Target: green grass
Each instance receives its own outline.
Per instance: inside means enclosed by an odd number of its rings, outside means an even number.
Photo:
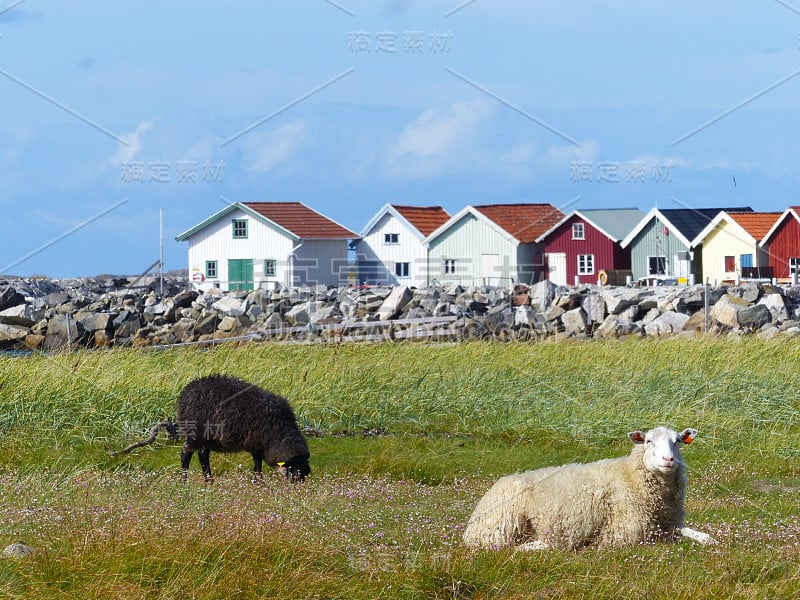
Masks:
[[[21,540],[39,551],[23,561],[0,560],[0,597],[17,598],[429,598],[614,598],[631,595],[719,598],[792,598],[800,596],[800,472],[799,373],[800,345],[793,341],[678,339],[554,344],[391,344],[327,346],[257,344],[159,351],[133,349],[0,358],[0,547]],[[687,523],[714,535],[722,543],[712,548],[683,543],[639,546],[610,551],[518,553],[468,551],[459,539],[474,504],[497,477],[520,469],[627,454],[627,431],[658,425],[699,428],[701,436],[683,452],[690,466]],[[272,475],[258,485],[250,482],[250,456],[211,454],[217,482],[207,487],[193,463],[188,484],[177,479],[179,444],[164,439],[119,458],[107,453],[145,436],[152,422],[174,415],[175,400],[182,386],[197,376],[220,371],[250,380],[289,398],[301,422],[326,434],[310,438],[312,478],[295,487]],[[382,427],[385,435],[363,436]]]

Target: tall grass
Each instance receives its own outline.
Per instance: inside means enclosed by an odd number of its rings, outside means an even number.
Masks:
[[[793,341],[701,339],[553,344],[392,344],[325,346],[252,344],[205,349],[123,350],[0,358],[0,546],[20,539],[38,549],[37,555],[21,561],[0,560],[0,598],[84,598],[87,593],[108,598],[420,598],[615,597],[631,594],[790,598],[800,594],[798,490],[800,347]],[[459,536],[476,501],[498,475],[525,468],[618,455],[629,451],[625,432],[658,424],[700,429],[700,438],[684,452],[691,466],[687,519],[723,542],[712,550],[682,543],[574,553],[467,552]],[[110,457],[107,452],[144,436],[152,422],[174,415],[178,391],[194,377],[225,371],[289,397],[301,423],[325,434],[310,440],[313,474],[303,486],[292,486],[273,476],[258,485],[251,483],[249,455],[211,455],[218,482],[205,486],[194,464],[188,485],[176,479],[178,446],[163,439],[126,457]]]

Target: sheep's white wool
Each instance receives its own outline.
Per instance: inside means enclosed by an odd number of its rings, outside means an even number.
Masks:
[[[479,502],[469,521],[464,534],[465,544],[475,547],[498,548],[513,546],[529,550],[557,547],[574,549],[586,546],[616,546],[683,535],[701,543],[713,543],[713,539],[705,534],[683,527],[686,468],[680,450],[680,444],[690,443],[698,432],[692,428],[679,433],[666,427],[657,427],[645,433],[638,431],[628,434],[635,447],[629,456],[583,464],[570,464],[509,475],[498,480]]]

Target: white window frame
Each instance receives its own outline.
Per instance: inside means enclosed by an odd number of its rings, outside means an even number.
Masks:
[[[275,277],[277,273],[277,259],[264,259],[264,277]]]
[[[585,240],[585,224],[582,222],[577,222],[572,224],[572,240]]]
[[[384,245],[399,245],[399,233],[384,233]]]
[[[648,276],[659,275],[667,275],[667,257],[662,255],[649,255],[647,258],[647,264]],[[657,273],[659,272],[654,273],[650,272],[650,263],[651,259],[662,260],[664,267],[664,273]]]
[[[594,254],[579,254],[577,257],[577,271],[578,275],[594,275],[595,271],[595,267],[594,266],[595,262],[595,258]]]
[[[789,270],[789,274],[798,273],[800,274],[800,257],[790,257],[788,260]]]
[[[443,264],[443,271],[445,275],[454,274],[456,269],[456,259],[444,259]]]

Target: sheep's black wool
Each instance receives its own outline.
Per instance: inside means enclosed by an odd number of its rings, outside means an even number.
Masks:
[[[310,473],[308,444],[297,426],[295,414],[288,401],[282,397],[240,379],[224,375],[211,375],[196,379],[185,386],[179,396],[177,407],[177,427],[179,436],[185,440],[181,454],[181,469],[187,471],[193,454],[197,450],[205,478],[211,478],[209,451],[224,452],[247,451],[253,456],[255,473],[261,473],[262,461],[276,469],[281,469],[294,481],[302,481]]]

